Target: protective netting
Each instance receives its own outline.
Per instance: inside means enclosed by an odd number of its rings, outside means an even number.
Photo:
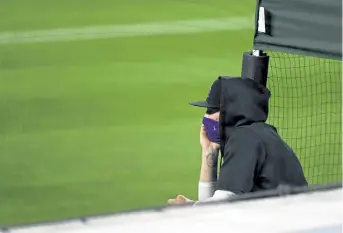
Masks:
[[[272,93],[270,108],[269,122],[277,127],[280,134],[283,138],[296,152],[301,162],[308,180],[309,184],[319,184],[342,181],[342,63],[341,61],[291,54],[275,52],[267,52],[270,57],[269,66],[269,76],[267,85]]]

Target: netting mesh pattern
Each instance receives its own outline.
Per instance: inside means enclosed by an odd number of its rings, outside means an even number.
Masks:
[[[276,126],[279,133],[288,144],[294,149],[302,164],[307,179],[310,184],[321,184],[331,182],[338,182],[342,181],[342,62],[340,61],[284,53],[272,52],[267,52],[270,57],[269,66],[268,88],[271,90],[272,95],[270,103],[270,112],[268,122]]]

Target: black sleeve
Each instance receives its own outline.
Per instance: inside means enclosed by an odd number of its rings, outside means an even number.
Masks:
[[[241,129],[234,132],[230,137],[225,146],[223,157],[223,163],[220,169],[219,177],[217,186],[217,190],[223,190],[232,192],[237,194],[244,193],[252,191],[254,184],[254,180],[257,168],[265,156],[265,151],[264,146],[255,133],[250,130]]]

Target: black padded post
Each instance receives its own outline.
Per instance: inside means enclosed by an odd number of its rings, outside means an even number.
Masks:
[[[243,55],[242,69],[242,73],[241,74],[242,78],[248,78],[252,79],[261,84],[265,86],[267,85],[268,71],[269,60],[269,56],[265,53],[256,50],[257,54],[258,55],[255,55],[251,52],[245,52]]]

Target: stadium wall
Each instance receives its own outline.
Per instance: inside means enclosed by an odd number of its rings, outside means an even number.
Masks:
[[[109,232],[132,233],[155,233],[212,232],[224,229],[228,232],[252,233],[265,232],[311,233],[326,232],[334,233],[342,232],[342,184],[335,184],[330,186],[295,189],[287,187],[281,189],[240,196],[228,202],[212,203],[200,206],[163,207],[109,215],[93,216],[76,219],[50,223],[42,223],[33,225],[19,226],[0,230],[1,233],[41,233],[45,232],[58,233],[105,233]]]

